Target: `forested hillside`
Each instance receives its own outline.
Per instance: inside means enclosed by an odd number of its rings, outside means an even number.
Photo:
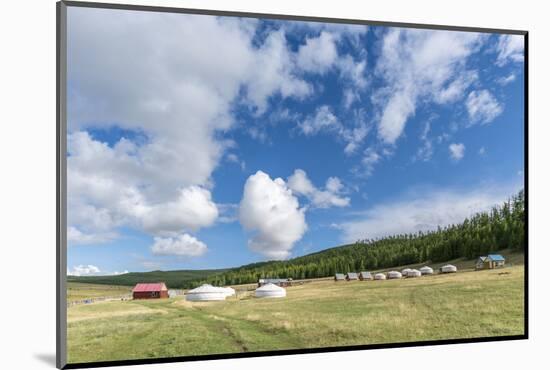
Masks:
[[[70,281],[76,281],[105,284],[130,285],[140,281],[151,281],[155,279],[167,282],[170,288],[191,288],[207,282],[217,285],[252,283],[263,277],[303,279],[330,276],[337,272],[383,269],[398,266],[426,262],[442,262],[462,257],[469,259],[507,248],[522,251],[525,247],[525,237],[524,190],[488,212],[481,212],[465,220],[460,224],[447,226],[434,231],[390,236],[378,239],[367,239],[358,241],[354,244],[337,247],[285,261],[273,261],[257,263],[226,270],[196,271],[179,271],[140,273],[134,273],[117,276],[87,277],[82,278],[70,277]]]
[[[496,206],[489,212],[481,212],[457,225],[450,225],[431,232],[400,235],[396,235],[379,239],[360,240],[354,244],[330,249],[285,261],[278,261],[257,265],[248,265],[211,277],[207,281],[216,284],[236,284],[253,282],[262,277],[290,277],[296,279],[312,278],[330,276],[337,272],[371,270],[424,262],[440,262],[462,257],[469,259],[503,249],[524,250],[524,205],[524,194],[523,190],[501,205]]]

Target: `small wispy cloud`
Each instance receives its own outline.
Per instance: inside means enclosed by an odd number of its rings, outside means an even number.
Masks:
[[[98,267],[94,265],[88,264],[90,265],[79,265],[75,266],[71,269],[67,268],[67,276],[108,276],[119,275],[128,273],[128,270],[120,271],[113,271],[111,272],[103,271]]]
[[[449,150],[451,158],[456,161],[460,161],[464,156],[465,152],[465,145],[461,143],[451,143],[449,146]]]
[[[470,125],[478,123],[487,124],[491,122],[503,112],[503,107],[491,93],[487,90],[482,90],[470,92],[466,101],[466,107],[471,121]]]
[[[226,157],[227,161],[231,163],[234,163],[240,166],[241,170],[243,170],[243,172],[246,168],[246,163],[245,161],[240,159],[237,155],[233,153],[229,153]]]
[[[498,78],[496,81],[499,85],[504,86],[516,80],[516,75],[513,73],[509,74],[509,75]]]
[[[343,185],[341,181],[338,177],[329,177],[326,182],[324,189],[320,189],[314,186],[304,170],[300,169],[296,169],[292,175],[288,179],[287,183],[289,188],[296,194],[306,197],[314,208],[319,208],[342,207],[348,206],[350,202],[350,198],[342,195],[343,191]]]

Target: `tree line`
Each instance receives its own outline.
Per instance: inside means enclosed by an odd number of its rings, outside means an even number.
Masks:
[[[354,271],[383,269],[396,266],[420,263],[437,263],[459,258],[471,259],[504,249],[525,250],[525,204],[524,191],[522,190],[501,205],[493,207],[490,211],[477,213],[458,224],[453,224],[430,231],[395,235],[381,238],[359,240],[354,244],[333,248],[316,253],[284,261],[272,261],[248,265],[211,275],[208,278],[185,282],[186,288],[196,287],[201,284],[226,285],[254,283],[261,278],[283,278],[304,279],[331,276],[338,272],[344,273]]]

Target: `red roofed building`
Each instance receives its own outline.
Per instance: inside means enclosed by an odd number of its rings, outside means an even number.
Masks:
[[[162,282],[160,283],[139,283],[134,287],[132,291],[133,295],[133,299],[146,299],[165,298],[169,298],[167,286]]]

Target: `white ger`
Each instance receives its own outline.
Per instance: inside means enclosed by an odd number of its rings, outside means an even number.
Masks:
[[[231,296],[235,295],[235,290],[233,288],[229,287],[225,287],[221,288],[224,289],[226,296]]]
[[[281,298],[286,296],[286,290],[283,288],[271,283],[268,283],[256,289],[255,294],[256,298]]]
[[[434,272],[432,268],[428,266],[423,266],[425,267],[420,268],[420,271],[422,275],[430,275],[434,273]]]
[[[420,271],[416,269],[411,269],[406,276],[410,278],[416,277],[420,277],[422,275],[421,271]]]
[[[398,271],[389,271],[387,274],[388,279],[398,279],[402,278],[402,274]]]
[[[204,284],[200,286],[187,292],[186,297],[186,301],[218,301],[225,300],[227,295],[227,291],[223,288],[219,287],[215,287],[209,284]]]
[[[449,265],[445,265],[440,268],[440,272],[445,273],[453,273],[457,272],[457,267],[453,265],[447,264]]]

